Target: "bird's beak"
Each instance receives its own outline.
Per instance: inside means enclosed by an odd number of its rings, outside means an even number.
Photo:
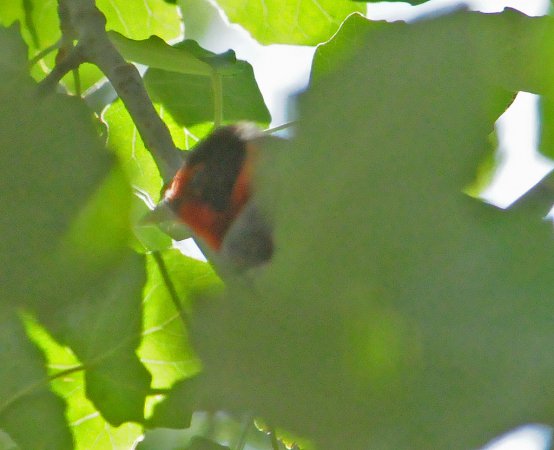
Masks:
[[[158,225],[165,222],[172,222],[177,220],[177,216],[166,201],[161,201],[140,220],[140,225]]]
[[[186,239],[192,236],[190,229],[178,220],[178,217],[166,201],[161,201],[156,207],[147,213],[140,221],[140,225],[144,226],[153,225],[158,227],[165,233],[175,240],[178,241]]]

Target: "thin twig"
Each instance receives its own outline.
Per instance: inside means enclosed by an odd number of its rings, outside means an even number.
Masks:
[[[81,47],[77,46],[70,51],[69,54],[59,61],[53,69],[39,84],[39,92],[42,94],[47,94],[54,90],[60,81],[66,74],[75,69],[82,63],[85,61],[84,56],[81,50]]]
[[[265,134],[272,134],[274,133],[297,125],[298,121],[291,121],[272,128],[267,129],[262,132]]]
[[[29,60],[28,65],[30,67],[32,67],[41,60],[45,57],[52,52],[56,50],[60,47],[60,41],[59,41],[44,49],[35,55],[33,58]]]

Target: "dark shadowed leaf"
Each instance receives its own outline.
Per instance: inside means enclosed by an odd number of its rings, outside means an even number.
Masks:
[[[0,274],[0,283],[9,294],[9,302],[34,302],[27,293],[39,279],[47,277],[49,267],[45,267],[43,259],[55,251],[63,235],[68,231],[71,220],[76,217],[96,186],[109,170],[111,159],[100,144],[91,115],[82,102],[77,99],[59,95],[53,95],[43,98],[38,98],[36,87],[30,79],[20,76],[14,76],[9,66],[4,74],[8,81],[0,85],[0,146],[3,150],[0,155],[0,207],[5,213],[0,228],[3,238],[0,247],[0,264],[3,268]],[[7,42],[9,52],[13,49],[12,44]]]

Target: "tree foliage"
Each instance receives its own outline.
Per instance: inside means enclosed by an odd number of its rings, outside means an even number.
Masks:
[[[253,448],[380,449],[474,448],[522,422],[554,422],[554,340],[552,228],[544,218],[552,204],[552,185],[546,180],[505,211],[465,195],[488,152],[495,122],[520,90],[543,95],[543,151],[551,155],[554,60],[554,23],[551,17],[531,18],[512,10],[493,15],[462,11],[412,24],[372,22],[359,15],[362,2],[217,1],[224,13],[262,43],[318,44],[307,90],[296,99],[299,118],[292,137],[267,154],[259,169],[259,195],[275,226],[276,253],[270,264],[247,275],[221,280],[209,264],[183,256],[161,230],[141,225],[147,196],[155,200],[181,154],[217,124],[247,119],[266,127],[271,120],[249,63],[237,59],[233,51],[217,55],[182,37],[179,2],[111,0],[77,0],[0,2],[0,208],[3,212],[0,229],[0,445],[7,449],[241,449],[247,441]],[[110,53],[147,66],[143,87],[111,60],[93,46],[107,41]],[[96,83],[104,83],[99,90],[85,91]],[[140,93],[145,86],[153,103]]]

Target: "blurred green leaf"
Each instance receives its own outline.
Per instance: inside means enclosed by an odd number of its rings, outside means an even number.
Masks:
[[[45,259],[55,252],[72,219],[77,216],[83,204],[109,169],[111,160],[100,144],[91,115],[83,103],[77,99],[59,95],[38,99],[36,87],[31,80],[3,71],[7,81],[0,86],[0,145],[3,149],[0,155],[0,208],[7,212],[0,225],[0,232],[3,238],[0,247],[0,264],[3,268],[0,274],[0,283],[8,294],[5,301],[16,303],[40,301],[29,297],[29,292],[40,279],[48,278],[50,267],[45,266]]]
[[[66,416],[74,441],[72,449],[77,450],[89,449],[92,442],[99,449],[130,449],[142,433],[141,427],[136,424],[127,423],[117,428],[113,428],[101,415],[85,395],[86,388],[85,384],[84,369],[80,364],[80,362],[69,348],[60,345],[36,322],[28,318],[26,324],[28,333],[36,344],[43,350],[47,358],[49,375],[51,376],[51,389],[63,398],[67,406]]]
[[[370,34],[378,31],[383,28],[389,28],[394,25],[388,23],[379,21],[370,21],[360,14],[352,14],[342,23],[338,32],[332,39],[318,46],[315,52],[312,65],[311,80],[313,82],[328,73],[332,73],[338,69],[358,53],[358,48],[366,42]]]
[[[149,375],[134,353],[139,341],[141,330],[141,294],[144,282],[144,262],[140,257],[129,255],[126,247],[130,237],[130,188],[121,171],[114,167],[106,177],[114,161],[100,144],[91,114],[79,99],[56,95],[40,98],[32,80],[11,75],[10,83],[0,86],[0,95],[4,109],[0,126],[0,144],[5,149],[0,157],[3,174],[0,183],[1,197],[0,206],[10,213],[0,226],[4,240],[0,247],[2,296],[6,304],[25,305],[37,312],[40,319],[59,340],[71,346],[86,367],[87,394],[111,423],[143,419],[144,400],[150,385]],[[54,406],[49,406],[52,417],[56,417]],[[21,402],[32,402],[26,396]]]
[[[510,11],[503,14],[462,13],[409,25],[391,24],[371,33],[351,62],[316,80],[300,101],[301,120],[291,149],[274,157],[271,169],[280,173],[280,183],[260,187],[270,204],[275,223],[276,255],[260,279],[230,284],[227,297],[203,305],[196,315],[194,339],[205,368],[201,390],[215,403],[228,410],[254,411],[274,424],[314,439],[321,448],[382,449],[476,448],[515,424],[537,421],[551,423],[554,418],[552,371],[554,367],[551,275],[554,269],[552,226],[541,218],[549,210],[523,205],[506,212],[467,197],[460,192],[473,178],[495,120],[512,100],[512,90],[529,89],[550,94],[552,74],[550,45],[554,37],[551,17],[535,19]]]
[[[0,61],[0,70],[2,73],[9,74],[13,77],[22,77],[27,76],[28,69],[27,64],[27,47],[21,37],[19,31],[19,26],[15,24],[7,28],[0,27],[0,40],[4,57]]]
[[[400,2],[407,3],[413,5],[418,5],[424,3],[425,3],[430,0],[387,0],[390,2]],[[383,0],[350,0],[352,1],[362,3],[362,2],[367,3],[376,3],[381,1]]]
[[[198,396],[198,389],[199,385],[196,379],[185,379],[177,382],[170,390],[163,400],[156,405],[153,413],[148,422],[149,428],[159,428],[182,429],[190,427],[192,418],[194,411],[199,409]]]
[[[539,151],[545,156],[554,159],[554,102],[551,98],[541,97],[539,109],[540,113],[540,134]]]
[[[0,447],[4,450],[19,450],[19,448],[13,441],[9,436],[8,434],[1,430],[0,431]]]
[[[73,449],[72,438],[64,418],[65,406],[61,399],[50,391],[44,364],[44,355],[28,339],[17,315],[1,307],[0,334],[0,358],[3,362],[0,366],[0,428],[6,431],[21,450]]]
[[[271,119],[269,113],[255,79],[252,67],[249,63],[236,59],[232,51],[217,55],[202,48],[194,41],[187,40],[177,44],[176,48],[185,50],[188,54],[192,54],[209,64],[220,74],[223,97],[223,117],[225,122],[234,122],[242,120],[248,120],[267,125]],[[196,75],[187,75],[175,72],[156,69],[149,69],[144,77],[147,88],[154,100],[160,102],[171,114],[177,122],[183,126],[188,126],[214,120],[214,104],[213,79]]]
[[[208,439],[201,437],[194,437],[191,442],[190,446],[187,447],[187,450],[230,450],[230,448],[226,446],[221,445]]]
[[[38,310],[40,320],[59,343],[69,346],[85,367],[86,395],[109,423],[116,426],[128,421],[143,422],[144,404],[150,388],[151,376],[138,359],[136,351],[139,345],[142,326],[141,294],[145,281],[144,261],[142,257],[127,251],[116,261],[103,267],[75,274],[66,268],[75,260],[62,258],[60,262],[61,271],[67,272],[64,283],[58,287],[52,287],[46,296],[47,304]]]
[[[180,0],[176,3],[179,5],[181,11],[186,32],[186,37],[192,39],[198,39],[210,32],[210,28],[215,20],[222,20],[219,9],[215,3],[210,3],[209,0]]]
[[[254,2],[246,0],[218,0],[217,3],[231,21],[240,25],[250,32],[254,38],[263,44],[282,44],[315,45],[329,39],[337,30],[342,21],[350,14],[354,12],[364,12],[365,7],[357,5],[349,0],[320,0],[316,2],[301,2],[289,0],[267,0],[263,2]]]

